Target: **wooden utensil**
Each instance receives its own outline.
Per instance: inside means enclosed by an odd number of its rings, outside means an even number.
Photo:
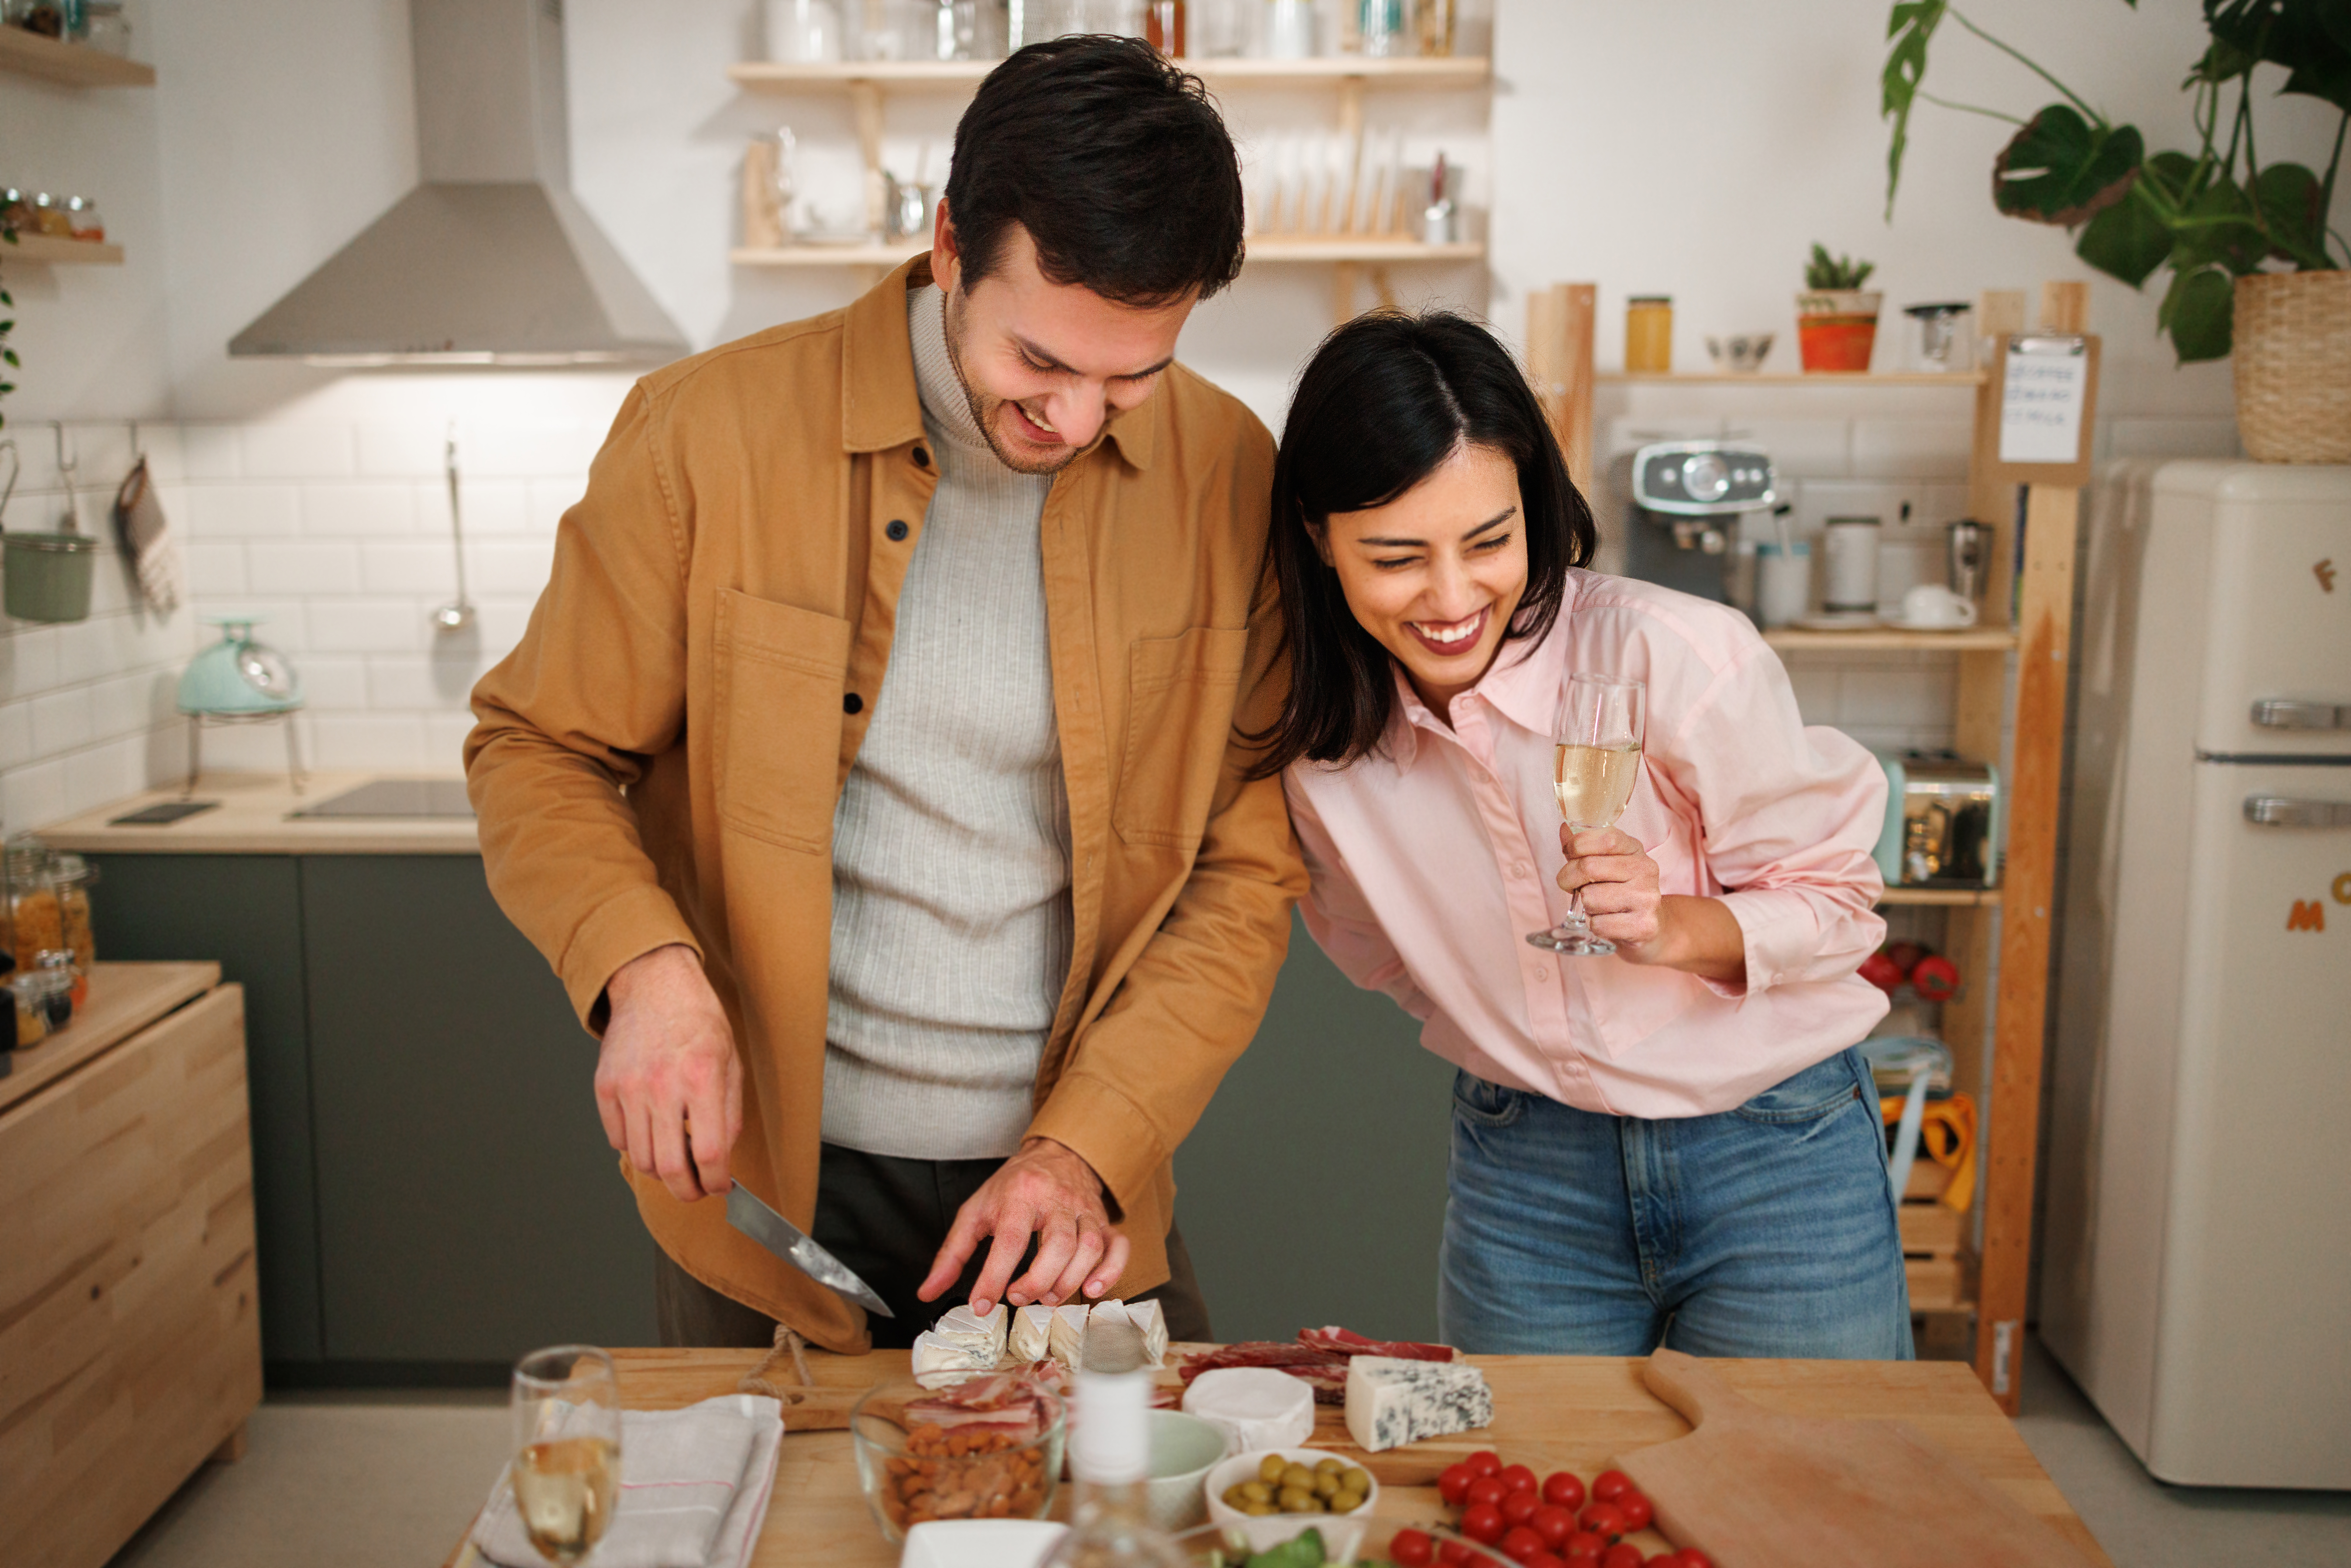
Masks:
[[[1648,1387],[1696,1428],[1685,1437],[1621,1455],[1615,1462],[1654,1502],[1658,1528],[1678,1546],[1699,1548],[1723,1568],[2085,1568],[2085,1559],[2022,1506],[1900,1422],[1802,1417],[1769,1410],[1740,1396],[1698,1359],[1662,1348],[1652,1354],[1643,1374]]]

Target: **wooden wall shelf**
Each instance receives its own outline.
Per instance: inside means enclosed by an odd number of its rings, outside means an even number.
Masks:
[[[1485,246],[1477,241],[1435,246],[1401,237],[1343,236],[1270,237],[1249,241],[1246,260],[1259,264],[1326,262],[1360,263],[1374,265],[1473,262],[1484,259]],[[772,248],[737,247],[728,253],[732,265],[758,267],[894,267],[928,248],[926,245],[901,244],[840,246],[809,245]]]
[[[1292,60],[1246,58],[1187,58],[1177,63],[1212,87],[1315,88],[1350,81],[1386,89],[1455,90],[1482,88],[1491,81],[1490,60],[1477,57],[1385,59],[1338,57]],[[727,75],[739,88],[762,92],[841,90],[860,83],[903,90],[971,89],[1000,62],[874,61],[808,64],[746,62],[729,66]]]
[[[13,26],[0,26],[0,71],[78,87],[151,87],[157,81],[154,68],[86,46],[65,43]]]
[[[2001,903],[2000,888],[1939,888],[1887,886],[1880,902],[1882,906],[1918,906],[1964,908],[1996,907]]]
[[[1918,632],[1887,628],[1846,632],[1783,627],[1765,631],[1764,642],[1781,652],[1855,653],[1879,651],[1927,651],[1954,653],[2004,652],[2016,646],[2016,634],[2012,628],[1980,628],[1946,632]]]
[[[20,233],[15,245],[0,245],[0,266],[11,261],[35,262],[57,265],[121,265],[124,260],[123,247],[110,243],[80,241],[47,235]]]
[[[1662,384],[1687,386],[1721,385],[1785,387],[1891,388],[1896,387],[1976,388],[1985,381],[1982,372],[1741,372],[1719,371],[1652,372],[1601,371],[1592,378],[1597,385]]]

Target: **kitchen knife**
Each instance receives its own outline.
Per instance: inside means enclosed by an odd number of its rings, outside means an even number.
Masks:
[[[790,1223],[738,1181],[729,1190],[726,1204],[726,1219],[736,1229],[823,1285],[882,1316],[894,1318],[894,1313],[854,1271]]]

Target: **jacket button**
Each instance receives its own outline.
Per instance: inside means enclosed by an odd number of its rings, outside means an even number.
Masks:
[[[907,536],[909,531],[908,525],[902,519],[893,519],[885,526],[885,534],[891,541],[903,541]]]
[[[861,712],[864,705],[861,695],[853,692],[846,695],[843,701],[843,713],[853,716]]]
[[[914,463],[919,466],[927,467],[930,463],[930,457],[926,448],[917,444],[913,450],[912,455]]]

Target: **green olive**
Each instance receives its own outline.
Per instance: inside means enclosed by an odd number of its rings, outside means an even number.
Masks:
[[[1242,1500],[1249,1502],[1272,1502],[1274,1496],[1274,1489],[1264,1481],[1254,1480],[1242,1483],[1231,1490],[1239,1494]],[[1239,1502],[1234,1502],[1235,1507],[1242,1506]],[[1228,1501],[1232,1500],[1228,1495]]]
[[[1348,1490],[1338,1492],[1329,1500],[1329,1511],[1335,1514],[1350,1513],[1362,1506],[1365,1500],[1364,1493]]]
[[[1252,1517],[1269,1517],[1276,1514],[1280,1511],[1272,1502],[1251,1502],[1240,1510],[1245,1515]]]
[[[1289,1462],[1278,1454],[1269,1454],[1260,1462],[1259,1472],[1259,1480],[1270,1487],[1282,1483]]]
[[[1337,1475],[1345,1469],[1343,1461],[1334,1457],[1325,1457],[1318,1461],[1314,1467],[1318,1473]]]
[[[1354,1492],[1360,1496],[1367,1496],[1371,1489],[1371,1480],[1366,1472],[1360,1469],[1349,1468],[1343,1478],[1343,1489]]]
[[[1286,1468],[1280,1478],[1281,1486],[1286,1489],[1295,1489],[1310,1492],[1313,1492],[1316,1477],[1315,1472],[1304,1464],[1292,1462]]]
[[[1237,1485],[1228,1489],[1222,1495],[1222,1500],[1228,1506],[1238,1510],[1243,1508],[1248,1500],[1241,1486]]]
[[[1321,1501],[1310,1490],[1286,1487],[1280,1495],[1279,1501],[1280,1511],[1287,1513],[1321,1512]]]
[[[1328,1499],[1341,1490],[1339,1478],[1334,1472],[1327,1471],[1317,1471],[1311,1490],[1318,1497]]]

